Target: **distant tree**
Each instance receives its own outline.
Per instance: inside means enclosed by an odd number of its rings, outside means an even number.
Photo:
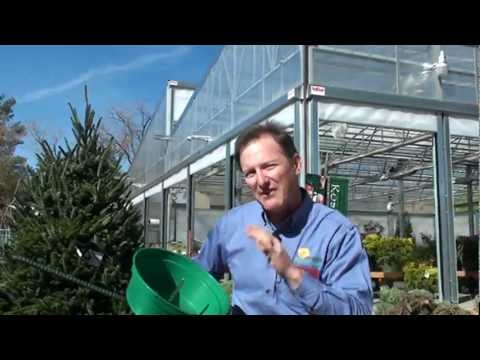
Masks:
[[[41,152],[41,145],[44,141],[49,143],[52,147],[56,147],[59,143],[62,137],[64,137],[60,129],[56,129],[52,131],[52,129],[47,129],[43,126],[41,126],[38,121],[33,121],[27,125],[27,131],[35,141],[38,146],[38,150],[40,150],[36,152]]]
[[[13,108],[16,102],[14,98],[7,98],[3,95],[0,95],[0,228],[8,226],[11,221],[11,212],[14,207],[15,199],[19,189],[19,184],[21,177],[25,175],[26,158],[14,155],[17,146],[23,143],[22,139],[26,134],[25,126],[18,122],[13,122],[14,115]]]
[[[100,130],[101,141],[105,143],[113,139],[114,148],[116,155],[123,157],[126,167],[130,166],[133,162],[134,157],[146,132],[148,127],[152,120],[152,114],[149,112],[144,104],[139,104],[133,111],[130,109],[121,109],[115,106],[111,111],[105,122],[101,125]]]

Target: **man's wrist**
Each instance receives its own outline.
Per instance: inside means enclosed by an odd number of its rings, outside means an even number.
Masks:
[[[292,264],[290,264],[285,272],[284,277],[287,281],[292,289],[295,290],[301,283],[303,279],[304,275],[304,270]]]

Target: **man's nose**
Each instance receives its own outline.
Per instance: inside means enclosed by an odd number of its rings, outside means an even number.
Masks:
[[[268,182],[268,177],[263,174],[262,171],[259,171],[257,174],[257,185],[260,187],[264,187]]]

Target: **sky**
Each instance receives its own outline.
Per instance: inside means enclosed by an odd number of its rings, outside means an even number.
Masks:
[[[223,46],[216,45],[142,46],[138,45],[130,46],[104,45],[46,46],[42,45],[20,46],[0,45],[0,94],[4,94],[7,98],[14,97],[17,102],[14,108],[14,120],[19,121],[28,127],[33,124],[50,139],[59,138],[59,145],[64,144],[64,137],[72,141],[69,102],[82,114],[84,110],[84,85],[88,86],[88,98],[97,116],[107,117],[113,107],[135,109],[136,105],[144,104],[149,111],[153,112],[157,104],[164,97],[167,80],[180,80],[200,86],[211,65],[215,61]],[[16,155],[25,157],[30,165],[35,166],[36,161],[35,152],[40,150],[30,134],[24,140],[24,144],[17,147]]]

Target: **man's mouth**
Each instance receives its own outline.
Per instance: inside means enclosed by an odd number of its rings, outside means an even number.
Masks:
[[[273,189],[271,190],[260,192],[260,196],[263,197],[269,197],[276,191]]]

